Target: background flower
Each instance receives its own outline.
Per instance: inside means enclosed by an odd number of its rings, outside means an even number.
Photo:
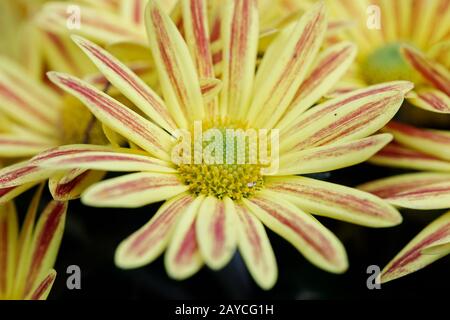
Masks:
[[[407,95],[408,101],[417,106],[426,110],[441,113],[450,113],[450,80],[448,68],[449,64],[448,56],[445,52],[450,40],[449,33],[450,27],[447,22],[450,4],[448,0],[385,1],[347,0],[338,0],[327,3],[332,16],[351,19],[355,22],[354,28],[348,28],[342,37],[356,42],[359,49],[355,65],[344,82],[338,85],[337,92],[351,90],[365,84],[372,84],[385,81],[400,80],[414,81],[415,90]]]
[[[29,207],[20,232],[18,228],[18,217],[14,203],[10,202],[0,205],[0,228],[2,237],[0,243],[0,300],[9,299],[20,300],[24,299],[39,300],[46,299],[50,291],[56,276],[56,272],[53,268],[60,244],[64,228],[67,203],[54,201],[50,202],[43,211],[35,223],[37,211],[43,187],[41,186],[35,195]]]

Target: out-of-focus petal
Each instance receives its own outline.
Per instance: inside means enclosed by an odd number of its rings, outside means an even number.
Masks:
[[[438,253],[434,253],[426,252],[427,248],[433,247],[443,239],[449,240],[450,234],[450,212],[448,212],[429,225],[407,244],[393,260],[389,262],[387,266],[383,270],[381,276],[381,282],[387,282],[399,278],[423,268],[435,261],[450,253],[450,247],[445,250]]]

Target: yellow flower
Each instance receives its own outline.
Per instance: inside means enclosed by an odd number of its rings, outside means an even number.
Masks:
[[[18,219],[14,203],[10,202],[0,205],[0,228],[1,232],[0,247],[0,300],[10,299],[19,300],[42,300],[47,298],[56,276],[53,266],[56,259],[63,233],[67,208],[67,202],[52,201],[48,204],[39,217],[37,224],[35,221],[42,190],[42,185],[35,195],[30,205],[19,234]]]
[[[6,168],[0,172],[0,187],[9,187],[22,184],[51,171],[78,169],[135,172],[94,184],[82,194],[84,204],[100,207],[138,207],[159,201],[166,200],[150,221],[121,243],[116,252],[116,264],[123,268],[135,268],[150,263],[166,250],[165,259],[166,269],[171,278],[182,279],[192,276],[204,264],[215,270],[227,265],[237,247],[256,282],[264,289],[272,288],[277,278],[277,267],[264,225],[289,241],[312,263],[327,271],[341,273],[347,269],[347,257],[342,243],[311,214],[316,214],[371,227],[387,227],[401,223],[401,216],[394,208],[375,196],[355,189],[296,175],[328,171],[352,165],[366,160],[393,139],[391,134],[372,135],[386,124],[397,112],[412,84],[405,81],[385,83],[359,90],[311,107],[333,86],[349,67],[356,53],[353,45],[347,42],[339,43],[323,51],[319,52],[327,27],[324,4],[318,4],[302,16],[300,20],[279,33],[267,50],[255,75],[259,32],[256,1],[248,0],[228,1],[222,13],[221,32],[223,59],[222,71],[218,79],[214,72],[204,0],[185,0],[181,2],[184,39],[172,19],[152,0],[146,7],[146,27],[162,90],[161,98],[126,66],[101,47],[79,36],[72,37],[109,81],[135,105],[136,112],[87,83],[71,75],[54,72],[48,73],[51,81],[83,102],[102,123],[116,133],[111,139],[113,147],[82,145],[65,146],[41,153],[30,161],[34,171],[31,175],[21,168]],[[256,130],[265,137],[279,131],[279,171],[264,171],[275,163],[220,163],[221,156],[212,156],[219,162],[210,162],[204,158],[198,163],[176,161],[181,141],[187,141],[179,133],[196,134],[197,130],[221,135],[231,129]],[[246,155],[249,143],[225,149],[232,155]],[[134,148],[119,149],[113,138],[126,138]],[[272,155],[278,156],[276,140],[271,140],[269,147]],[[184,151],[201,147],[210,148],[195,140]]]
[[[390,1],[378,0],[373,1],[363,0],[335,0],[329,1],[330,11],[333,15],[343,19],[353,19],[356,23],[355,28],[349,28],[344,38],[354,40],[358,45],[359,53],[354,67],[348,77],[336,88],[337,92],[350,90],[364,85],[396,80],[408,80],[414,82],[415,86],[414,91],[409,93],[406,97],[412,104],[426,110],[439,113],[450,113],[450,76],[449,72],[450,62],[448,51],[450,43],[450,26],[448,22],[450,17],[450,2],[446,0],[394,0]]]
[[[9,168],[18,167],[32,175],[33,167],[26,160],[42,151],[68,143],[87,142],[95,144],[104,144],[108,143],[101,126],[84,106],[72,98],[64,98],[52,88],[43,82],[27,77],[27,71],[11,60],[0,56],[0,157],[5,163],[12,164]],[[67,200],[78,197],[81,190],[94,181],[98,181],[103,176],[103,172],[72,170],[65,173],[38,175],[35,180],[12,187],[0,188],[0,203],[5,203],[43,180],[50,178],[49,183],[50,189],[56,200]]]
[[[69,36],[70,32],[67,28],[67,20],[51,20],[60,13],[70,14],[74,3],[35,1],[1,2],[8,9],[5,14],[14,11],[21,18],[7,26],[11,29],[23,30],[9,45],[17,45],[19,54],[15,56],[4,51],[0,57],[0,157],[7,163],[14,163],[23,170],[32,166],[24,160],[48,148],[70,143],[108,144],[104,131],[108,131],[92,115],[87,109],[74,98],[63,96],[44,80],[45,76],[44,66],[57,70],[83,76],[86,80],[100,88],[109,88],[107,80],[96,72],[94,66],[71,40]],[[139,30],[144,27],[135,25],[126,14],[130,9],[128,5],[131,1],[112,2],[108,1],[85,1],[76,2],[83,14],[81,21],[83,29],[94,34],[96,39],[106,46],[114,39],[132,41],[138,35],[143,34]],[[104,173],[91,171],[73,170],[55,175],[38,176],[40,180],[34,180],[16,187],[0,189],[0,203],[7,202],[42,180],[49,178],[50,190],[56,200],[67,200],[78,197],[81,191],[92,182],[100,180]],[[127,64],[142,76],[150,73],[148,66],[138,61]],[[88,22],[96,23],[97,28],[89,27]],[[120,97],[112,88],[109,94]],[[133,59],[144,59],[139,55]],[[122,47],[111,46],[117,50]],[[113,25],[118,28],[108,28]]]

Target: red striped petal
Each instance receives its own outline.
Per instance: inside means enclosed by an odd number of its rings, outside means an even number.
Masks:
[[[90,187],[82,196],[83,203],[93,206],[100,207],[140,207],[152,203],[168,199],[181,193],[187,190],[188,186],[184,185],[175,174],[152,173],[148,172],[141,172],[125,175],[120,177],[107,180],[98,183]]]
[[[370,162],[375,164],[393,167],[406,168],[421,170],[436,171],[443,171],[450,172],[450,164],[449,162],[427,154],[404,147],[395,143],[391,143],[385,147],[369,160]]]
[[[148,264],[158,257],[166,247],[169,242],[174,229],[180,216],[188,212],[194,200],[193,196],[189,194],[183,194],[165,202],[149,222],[131,235],[120,244],[116,251],[115,259],[116,265],[122,268],[136,268]]]
[[[168,131],[172,133],[176,130],[176,125],[163,102],[156,93],[152,90],[135,74],[131,70],[110,54],[93,43],[80,37],[72,36],[73,40],[78,44],[110,82],[117,88],[148,116],[159,125]]]
[[[413,239],[406,246],[384,269],[382,272],[381,278],[382,282],[390,281],[416,271],[425,267],[435,261],[450,253],[448,249],[438,253],[431,254],[426,252],[427,249],[432,247],[437,244],[441,244],[443,239],[449,239],[450,235],[450,212],[447,212],[429,225]]]
[[[442,91],[448,95],[450,95],[450,79],[446,73],[444,73],[442,66],[438,66],[427,59],[423,54],[416,50],[410,47],[405,46],[401,48],[402,54],[412,67],[416,70],[429,82],[436,88]]]
[[[160,128],[125,106],[94,87],[74,77],[54,72],[50,72],[48,76],[50,80],[63,89],[72,94],[83,102],[99,120],[152,154],[162,158],[169,159],[167,152],[173,142],[171,137],[164,131]]]
[[[398,211],[379,198],[368,193],[347,187],[304,177],[284,177],[268,178],[267,188],[286,198],[307,212],[372,227],[386,227],[395,225],[400,223],[402,219]]]
[[[236,218],[235,208],[232,200],[228,198],[222,200],[209,196],[203,202],[200,207],[196,225],[197,236],[201,254],[207,265],[214,270],[220,269],[228,263],[234,254],[236,246],[236,232],[233,226]]]
[[[33,300],[46,300],[56,278],[56,271],[52,269],[48,273],[38,284],[36,288],[35,287],[28,299]]]
[[[259,29],[257,5],[255,0],[237,0],[228,4],[224,9],[224,13],[222,17],[221,40],[223,44],[223,58],[222,73],[223,89],[221,92],[220,106],[222,115],[226,114],[238,119],[245,117],[249,104],[252,93],[256,62]]]
[[[283,237],[293,245],[311,262],[317,266],[330,272],[341,273],[345,271],[348,265],[345,250],[339,240],[327,229],[311,216],[305,213],[289,202],[268,192],[264,192],[257,196],[244,201],[247,207],[269,228]]]
[[[26,293],[30,292],[33,288],[38,280],[54,265],[63,233],[67,208],[67,202],[52,201],[47,206],[41,215],[37,224],[32,243],[30,267],[25,288]]]

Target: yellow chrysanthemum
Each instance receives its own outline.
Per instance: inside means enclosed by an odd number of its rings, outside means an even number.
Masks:
[[[377,0],[373,1],[363,0],[330,0],[329,4],[330,12],[341,19],[350,19],[356,22],[355,28],[349,28],[344,37],[356,42],[359,49],[356,64],[345,81],[338,85],[337,92],[351,90],[367,84],[373,84],[385,81],[406,80],[414,82],[416,88],[406,96],[408,101],[421,108],[430,111],[440,113],[450,113],[450,56],[448,52],[450,41],[450,0]]]
[[[56,272],[53,268],[58,252],[64,228],[67,203],[63,202],[53,201],[48,204],[39,217],[37,223],[35,223],[38,206],[43,188],[40,187],[31,203],[20,232],[18,228],[18,219],[14,203],[10,202],[0,205],[0,292],[0,300],[43,300],[47,298],[56,276]]]
[[[7,25],[11,29],[26,29],[11,43],[18,46],[19,55],[14,55],[4,52],[0,57],[0,157],[8,164],[19,162],[18,167],[24,167],[27,163],[21,161],[49,148],[72,143],[108,144],[107,136],[112,134],[97,121],[88,110],[74,98],[61,96],[46,80],[44,66],[58,71],[67,72],[83,77],[98,88],[107,89],[115,97],[120,98],[114,88],[110,88],[106,79],[95,70],[94,66],[71,40],[67,23],[57,28],[59,19],[51,25],[52,18],[62,12],[67,15],[72,13],[71,9],[76,4],[83,13],[81,30],[86,30],[94,35],[96,40],[118,52],[123,49],[122,45],[109,45],[114,39],[133,42],[139,34],[140,41],[146,37],[142,34],[143,26],[137,26],[128,14],[130,1],[80,1],[73,3],[42,1],[33,2],[25,1],[4,3],[8,9],[6,14],[13,10],[22,18],[13,25]],[[103,176],[103,172],[73,170],[64,174],[40,176],[43,180],[50,177],[50,188],[55,199],[64,200],[76,198],[85,187]],[[148,65],[141,62],[151,54],[140,54],[129,55],[131,61],[127,65],[145,78],[145,74],[152,73]],[[17,187],[0,189],[0,203],[5,203],[40,181],[35,181]],[[141,52],[128,43],[124,48],[131,47],[131,50]],[[169,10],[169,0],[164,2]],[[95,25],[90,27],[88,23],[93,21]],[[119,26],[114,29],[107,26]],[[145,1],[141,1],[142,9]]]
[[[11,167],[0,171],[0,187],[11,187],[32,181],[38,176],[61,170],[86,169],[127,172],[136,172],[94,184],[81,197],[85,204],[101,207],[137,207],[160,201],[167,200],[148,223],[121,243],[116,254],[116,264],[123,268],[135,268],[151,262],[166,249],[165,261],[167,271],[172,278],[181,279],[191,276],[204,264],[215,270],[226,265],[238,247],[255,281],[266,290],[274,285],[277,275],[275,258],[263,225],[267,226],[290,242],[311,262],[327,271],[339,273],[347,269],[347,257],[341,242],[310,214],[322,215],[371,227],[388,227],[402,222],[398,211],[374,195],[346,187],[295,175],[327,171],[349,166],[366,160],[393,139],[389,133],[370,136],[384,126],[397,112],[412,84],[405,81],[385,83],[359,90],[312,107],[343,75],[353,60],[356,47],[345,41],[320,52],[327,25],[324,5],[319,4],[303,15],[299,21],[279,33],[267,50],[255,74],[259,33],[257,5],[253,0],[230,0],[221,14],[221,37],[223,61],[219,78],[215,75],[209,39],[206,3],[202,0],[184,0],[180,3],[183,20],[183,38],[174,22],[154,1],[149,1],[146,11],[146,27],[163,97],[159,96],[119,60],[96,44],[77,36],[72,38],[111,83],[136,106],[136,112],[86,82],[67,74],[52,72],[48,77],[59,87],[81,100],[104,125],[132,143],[134,149],[80,145],[65,146],[44,152],[31,160],[34,169],[30,175],[23,167]],[[264,171],[274,163],[219,163],[223,156],[214,153],[215,162],[177,162],[180,131],[189,134],[196,131],[196,125],[203,131],[219,135],[231,129],[252,130],[267,130],[263,138],[275,129],[279,130],[279,171]],[[239,147],[224,148],[232,155],[245,155],[250,146],[245,142]],[[210,148],[195,141],[187,144],[187,149],[196,151],[198,146]],[[269,150],[276,156],[276,144],[270,140]]]

